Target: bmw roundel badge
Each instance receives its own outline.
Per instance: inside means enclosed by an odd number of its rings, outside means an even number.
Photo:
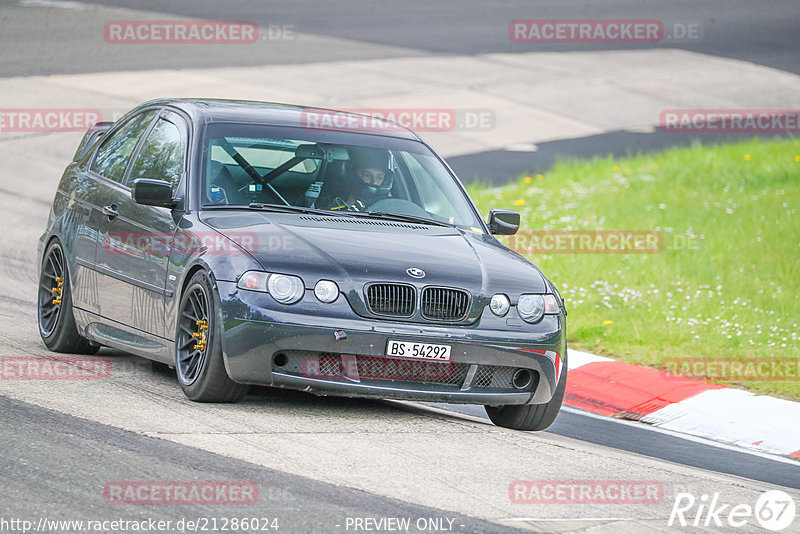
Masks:
[[[426,273],[421,269],[414,267],[410,268],[408,268],[406,272],[410,276],[414,278],[422,278],[426,276]]]

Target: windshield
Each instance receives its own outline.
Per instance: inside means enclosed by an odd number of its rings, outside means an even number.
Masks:
[[[225,206],[248,206],[252,204],[293,206],[328,211],[368,214],[372,212],[425,219],[481,231],[482,227],[466,195],[440,161],[422,144],[414,141],[361,134],[315,135],[298,128],[280,128],[214,124],[207,129],[203,152],[202,202],[204,207]]]

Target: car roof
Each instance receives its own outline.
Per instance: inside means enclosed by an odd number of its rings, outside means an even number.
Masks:
[[[366,115],[344,111],[297,105],[267,102],[239,100],[170,98],[150,101],[138,106],[168,105],[179,109],[191,116],[194,121],[203,120],[207,122],[228,122],[309,128],[315,128],[371,134],[420,141],[420,137],[407,128],[392,121],[371,117],[365,122]],[[358,124],[357,128],[337,128],[329,123],[334,114],[337,119],[352,120],[352,124]]]

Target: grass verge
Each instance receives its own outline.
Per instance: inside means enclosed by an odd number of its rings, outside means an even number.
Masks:
[[[519,235],[502,240],[531,259],[559,288],[568,305],[568,338],[571,346],[627,361],[800,401],[799,353],[800,290],[800,139],[769,141],[755,140],[737,144],[673,149],[662,153],[621,159],[608,158],[560,163],[544,175],[523,176],[515,183],[500,188],[474,184],[467,189],[484,214],[494,207],[520,210],[523,223]],[[616,242],[596,231],[619,231],[651,236],[658,243],[646,253],[607,253]],[[580,235],[588,235],[591,246],[580,251]]]

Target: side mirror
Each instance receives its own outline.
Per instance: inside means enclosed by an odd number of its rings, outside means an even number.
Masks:
[[[520,224],[520,215],[517,211],[502,209],[491,209],[489,216],[488,224],[491,234],[496,235],[513,235],[518,231]]]
[[[162,180],[139,178],[134,181],[131,190],[131,196],[134,201],[139,204],[170,208],[174,206],[172,195],[172,187],[170,183]]]

